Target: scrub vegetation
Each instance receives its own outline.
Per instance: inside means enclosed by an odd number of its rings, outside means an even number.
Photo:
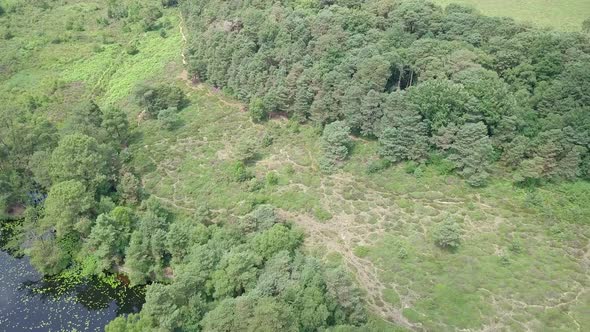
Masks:
[[[443,8],[422,0],[319,1],[75,1],[0,1],[0,169],[0,206],[3,220],[20,219],[7,246],[11,253],[28,255],[36,269],[47,276],[113,280],[112,274],[124,275],[132,287],[145,287],[145,302],[140,313],[117,317],[106,327],[106,331],[286,331],[511,330],[583,331],[589,329],[590,269],[590,36],[586,33],[535,29],[512,20],[486,17],[470,8],[454,5]]]

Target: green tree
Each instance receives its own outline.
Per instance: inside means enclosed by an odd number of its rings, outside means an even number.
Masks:
[[[147,111],[150,115],[155,116],[162,110],[173,108],[180,110],[186,106],[187,102],[184,92],[180,88],[173,86],[162,84],[158,85],[141,85],[137,87],[134,94],[137,103]]]
[[[342,121],[336,121],[325,126],[321,140],[321,143],[323,154],[322,160],[320,165],[324,171],[332,171],[340,163],[345,160],[348,155],[352,141],[349,136],[350,132],[350,128]]]
[[[110,176],[107,164],[108,159],[104,147],[100,146],[94,138],[81,134],[72,134],[66,136],[61,139],[57,147],[53,152],[51,156],[50,171],[51,176],[54,183],[62,181],[74,180],[79,181],[89,188],[90,193],[107,185]]]
[[[124,112],[117,108],[107,108],[104,112],[102,116],[102,125],[115,141],[124,146],[127,142],[129,135],[129,124],[127,116]]]
[[[124,172],[121,176],[118,184],[117,185],[117,192],[121,200],[126,203],[132,205],[136,204],[140,201],[141,195],[141,181],[133,173],[129,172]]]
[[[493,150],[487,131],[487,127],[481,122],[476,123],[468,123],[459,128],[455,137],[455,140],[451,146],[449,158],[455,165],[459,171],[459,174],[466,178],[467,182],[473,186],[481,186],[485,184],[489,175],[488,171],[491,161]]]
[[[459,224],[451,218],[447,218],[446,220],[441,223],[437,225],[433,231],[433,236],[435,244],[440,247],[453,250],[458,248],[461,243],[461,228]]]
[[[409,160],[420,161],[425,160],[428,152],[429,144],[429,139],[426,125],[421,119],[420,115],[407,111],[397,115],[397,116],[392,122],[390,127],[385,127],[379,135],[380,148],[379,152],[382,157],[394,163],[404,160]]]
[[[219,268],[214,272],[213,276],[215,291],[214,296],[218,299],[240,295],[254,288],[258,275],[258,268],[262,262],[262,258],[257,254],[251,251],[243,249],[242,250],[236,249],[225,254],[219,264]]]
[[[93,199],[93,195],[87,191],[85,186],[80,181],[70,180],[55,184],[51,188],[45,201],[45,213],[41,224],[55,229],[58,237],[63,237],[71,233],[76,232],[81,236],[88,235],[86,229],[91,211],[95,203]]]
[[[297,230],[291,229],[283,224],[275,224],[269,229],[256,235],[253,239],[253,243],[254,251],[264,259],[268,259],[278,252],[283,250],[292,251],[299,247],[303,240],[303,233]]]
[[[160,110],[158,113],[157,118],[163,128],[167,130],[173,130],[177,128],[181,123],[181,119],[178,114],[178,109],[175,107],[171,107],[166,109]]]
[[[132,226],[134,225],[135,216],[131,209],[123,207],[117,207],[108,214],[100,214],[97,219],[85,244],[87,252],[96,258],[98,262],[96,274],[106,271],[117,265],[122,265],[125,250],[129,242],[129,238]]]

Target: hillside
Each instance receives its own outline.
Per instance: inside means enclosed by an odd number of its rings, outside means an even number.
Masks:
[[[540,27],[550,27],[565,31],[577,31],[581,28],[582,22],[590,17],[590,4],[588,1],[580,0],[561,1],[557,0],[537,0],[521,1],[499,0],[435,0],[434,2],[443,6],[453,3],[456,3],[475,7],[483,13],[492,16],[504,16],[511,17],[519,21],[531,23]]]
[[[405,8],[404,24],[417,12],[423,19],[411,33],[394,21],[400,9],[385,1],[367,1],[372,7],[337,6],[315,7],[313,1],[291,1],[294,9],[264,2],[172,1],[98,1],[2,2],[0,57],[1,152],[3,223],[19,218],[18,234],[8,246],[31,257],[32,264],[47,275],[79,274],[87,277],[123,273],[135,287],[146,287],[146,301],[140,314],[115,319],[106,331],[232,331],[236,330],[335,331],[480,331],[584,331],[590,329],[590,202],[587,87],[590,44],[588,35],[531,31],[513,22],[487,18],[457,7],[454,13],[482,30],[439,29],[439,7]],[[462,128],[474,129],[483,144],[446,148],[434,142],[435,129],[452,128],[452,137]],[[311,46],[303,51],[297,41],[284,31],[296,31]],[[371,106],[366,85],[379,92],[379,106]],[[30,200],[30,192],[42,192],[48,199],[39,204]],[[438,103],[431,113],[424,111],[428,103]],[[405,128],[425,128],[421,131],[394,132]],[[446,117],[436,116],[446,106]]]

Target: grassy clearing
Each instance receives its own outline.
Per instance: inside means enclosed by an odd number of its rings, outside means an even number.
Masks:
[[[425,167],[420,178],[406,172],[403,164],[376,174],[366,175],[366,166],[374,156],[375,142],[356,140],[353,154],[343,170],[333,175],[324,175],[318,172],[319,149],[317,129],[285,122],[272,121],[263,125],[252,123],[235,102],[202,86],[190,88],[191,105],[181,113],[185,125],[172,132],[161,131],[156,121],[150,120],[138,126],[144,141],[133,146],[136,166],[143,172],[146,189],[180,211],[190,215],[202,204],[210,206],[218,218],[237,218],[259,203],[268,202],[281,208],[283,215],[301,225],[308,233],[308,248],[329,261],[344,261],[356,274],[360,285],[364,287],[370,307],[384,318],[402,325],[423,327],[429,330],[481,329],[537,330],[547,328],[566,331],[590,326],[584,313],[588,306],[588,247],[590,211],[587,202],[590,191],[589,183],[550,185],[533,193],[514,187],[509,183],[498,181],[483,189],[473,189],[454,176],[438,175],[436,165]],[[260,159],[247,167],[255,178],[246,182],[238,182],[230,176],[237,147],[242,140],[260,140],[265,135],[273,135],[274,144],[259,148]],[[459,220],[463,230],[463,243],[459,250],[451,252],[437,248],[432,241],[432,228],[449,216]],[[278,183],[270,185],[264,181],[270,171],[278,175]]]
[[[524,0],[520,1],[508,0],[432,0],[436,3],[445,6],[451,3],[455,3],[472,6],[476,8],[486,15],[495,16],[504,16],[511,17],[519,21],[527,22],[544,27],[551,27],[565,31],[579,31],[584,20],[590,17],[590,2],[586,0]]]

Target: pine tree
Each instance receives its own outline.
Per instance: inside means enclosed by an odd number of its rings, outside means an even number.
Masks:
[[[380,155],[384,158],[392,162],[398,162],[404,160],[409,160],[420,161],[425,159],[428,153],[429,139],[427,133],[427,127],[418,114],[407,111],[398,116],[394,124],[390,127],[386,127],[381,133],[379,137],[380,149]]]
[[[484,185],[489,175],[488,171],[491,160],[493,149],[491,142],[487,134],[487,127],[483,122],[476,123],[468,123],[460,127],[456,135],[455,140],[451,147],[451,153],[448,158],[454,162],[456,167],[461,175],[466,178],[468,183],[473,186],[480,186]]]

